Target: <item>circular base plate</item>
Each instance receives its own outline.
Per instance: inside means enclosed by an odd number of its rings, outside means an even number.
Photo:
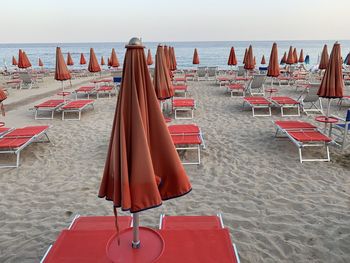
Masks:
[[[106,249],[108,258],[115,263],[125,263],[123,262],[135,263],[139,262],[146,263],[150,263],[156,261],[160,257],[163,252],[164,248],[164,241],[159,233],[149,228],[143,227],[139,227],[139,235],[141,243],[139,248],[132,248],[133,228],[128,228],[124,230],[119,233],[120,245],[118,245],[118,237],[116,233],[108,242]]]

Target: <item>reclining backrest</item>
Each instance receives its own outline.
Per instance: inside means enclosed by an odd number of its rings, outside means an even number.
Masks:
[[[255,74],[253,77],[252,83],[251,84],[251,88],[254,89],[258,89],[262,87],[264,83],[266,76],[263,74]]]
[[[211,77],[216,76],[216,74],[218,67],[208,67],[208,76]]]
[[[310,89],[309,87],[308,91],[303,99],[304,102],[315,102],[320,99],[317,93],[320,85],[320,83],[310,83]]]
[[[197,72],[198,76],[201,77],[205,76],[206,74],[207,67],[198,67]]]
[[[22,81],[25,82],[30,82],[32,81],[32,77],[31,74],[30,74],[27,72],[20,72],[19,75]]]
[[[244,76],[245,72],[245,70],[243,66],[238,66],[238,69],[237,76]]]

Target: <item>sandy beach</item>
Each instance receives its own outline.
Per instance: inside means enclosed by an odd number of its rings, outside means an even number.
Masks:
[[[157,228],[160,214],[175,215],[210,215],[222,212],[225,226],[229,228],[232,240],[238,247],[241,262],[349,262],[350,256],[350,152],[341,153],[337,148],[331,147],[331,162],[299,163],[297,149],[290,141],[275,138],[273,120],[281,119],[278,109],[274,109],[272,117],[253,117],[249,109],[242,111],[242,98],[229,95],[213,81],[188,82],[191,97],[195,98],[197,105],[194,120],[175,120],[171,123],[196,123],[202,128],[207,147],[202,152],[202,165],[185,166],[194,189],[191,193],[181,198],[164,202],[163,206],[141,213],[141,225]],[[12,91],[7,103],[17,106],[9,106],[6,117],[2,119],[8,127],[20,127],[26,125],[52,125],[49,131],[50,143],[32,144],[22,152],[19,169],[0,169],[0,262],[38,262],[56,238],[60,231],[67,227],[75,215],[113,215],[112,204],[97,196],[106,156],[117,97],[97,99],[94,110],[83,112],[81,121],[62,121],[59,114],[52,120],[34,120],[34,113],[28,109],[50,97],[37,95],[35,90]],[[53,94],[61,85],[51,79],[46,79],[38,90],[46,88]],[[297,98],[299,94],[293,87],[280,87],[280,94]],[[283,118],[286,119],[301,119],[317,124],[312,116]],[[73,85],[78,86],[89,80],[74,80]],[[17,103],[14,97],[22,96]],[[344,116],[345,108],[338,115]],[[331,110],[337,111],[334,105]]]

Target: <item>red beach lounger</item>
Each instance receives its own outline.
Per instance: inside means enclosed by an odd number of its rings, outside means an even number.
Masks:
[[[62,114],[62,120],[80,120],[81,118],[81,113],[85,108],[89,106],[93,108],[93,106],[94,100],[75,100],[77,101],[72,101],[62,107],[61,106]],[[78,113],[78,118],[73,118],[69,119],[65,118],[65,113],[67,113],[68,112],[74,112]]]
[[[232,97],[233,97],[233,93],[240,93],[244,94],[245,86],[242,84],[237,83],[235,84],[226,85],[227,91],[230,92],[231,96]]]
[[[176,85],[174,86],[173,87],[173,88],[176,94],[177,93],[183,93],[185,96],[186,98],[188,89],[187,85]]]
[[[273,103],[279,107],[280,107],[281,112],[281,116],[300,116],[300,103],[297,101],[289,97],[284,97],[278,96],[280,97],[271,97],[270,99]],[[286,109],[295,109],[297,110],[297,114],[285,114],[284,111]]]
[[[96,92],[97,94],[97,98],[99,98],[99,94],[101,93],[105,94],[106,92],[108,95],[110,99],[111,97],[111,93],[112,95],[113,89],[115,91],[114,87],[110,86],[99,86],[101,87],[97,88]]]
[[[245,104],[248,104],[252,109],[252,111],[253,117],[258,116],[271,116],[271,102],[265,98],[263,97],[257,96],[253,96],[255,97],[246,97],[244,98],[243,107],[244,109]],[[268,110],[268,114],[255,114],[255,110],[257,109],[266,109]]]
[[[76,99],[78,98],[78,93],[81,93],[87,95],[87,96],[89,100],[90,95],[94,93],[95,87],[96,86],[84,86],[80,87],[74,91]]]
[[[68,229],[71,230],[114,230],[116,229],[115,222],[115,216],[81,216],[77,215],[73,220],[71,224]],[[120,231],[127,228],[132,226],[132,216],[118,216],[118,226]]]
[[[65,103],[65,100],[61,99],[55,99],[53,100],[49,100],[34,106],[35,112],[35,119],[53,119],[54,113],[57,110]],[[39,112],[51,112],[51,117],[39,117]]]
[[[187,81],[186,77],[175,77],[173,80],[173,82],[179,84],[180,83],[184,83],[182,84],[186,85]]]
[[[193,114],[195,107],[195,103],[194,99],[184,98],[186,99],[173,99],[172,106],[175,113],[175,119],[193,119]],[[178,111],[188,112],[189,110],[191,113],[191,117],[178,117],[177,114]]]

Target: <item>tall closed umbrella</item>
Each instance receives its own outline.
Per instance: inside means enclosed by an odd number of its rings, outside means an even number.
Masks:
[[[166,63],[167,68],[170,70],[170,62],[169,51],[167,45],[164,45],[164,49],[163,47],[164,52],[164,56]]]
[[[199,56],[196,48],[194,49],[193,60],[193,64],[196,65],[200,64]]]
[[[290,65],[294,64],[294,61],[293,50],[292,46],[290,46],[286,62],[286,64]]]
[[[164,100],[170,98],[174,96],[174,89],[173,89],[169,73],[169,70],[166,64],[166,61],[164,51],[164,49],[160,44],[157,48],[157,50],[155,58],[155,68],[153,81],[155,90],[156,91],[156,95],[159,100]]]
[[[26,67],[31,67],[32,65],[26,53],[26,52],[23,51],[23,60],[24,60],[26,65],[28,66]]]
[[[80,60],[80,65],[85,65],[86,64],[86,60],[84,55],[85,54],[81,53]]]
[[[319,65],[319,69],[322,70],[326,69],[329,61],[329,58],[327,45],[324,45],[323,50],[321,55],[321,59]]]
[[[243,64],[247,63],[246,62],[248,50],[246,47],[243,59]]]
[[[104,57],[102,55],[101,58],[100,64],[103,66],[105,65]]]
[[[147,58],[147,65],[149,66],[153,64],[153,61],[150,49],[148,49]]]
[[[284,54],[280,62],[280,64],[286,64],[287,58],[287,54],[285,51]]]
[[[170,53],[170,69],[173,71],[177,70],[177,65],[176,58],[175,54],[174,47],[170,47],[169,49]]]
[[[110,66],[113,67],[117,68],[121,65],[120,64],[118,59],[114,48],[112,48],[112,50],[110,60]]]
[[[15,57],[13,55],[12,57],[12,64],[13,66],[17,66],[18,64],[18,63]]]
[[[38,65],[39,67],[43,67],[44,65],[41,59],[39,57],[38,61]]]
[[[101,70],[101,68],[99,64],[93,48],[90,48],[90,54],[88,67],[88,71],[93,73],[98,72],[102,71]]]
[[[278,53],[277,44],[275,43],[273,43],[270,56],[269,63],[268,67],[267,76],[272,77],[278,77],[280,74],[280,72],[278,60]]]
[[[248,51],[246,57],[246,62],[244,66],[244,67],[246,70],[250,70],[254,69],[254,59],[253,52],[251,44],[248,49]]]
[[[111,136],[104,170],[99,192],[99,197],[112,201],[115,213],[117,208],[133,213],[133,227],[119,233],[120,246],[117,245],[116,239],[112,239],[108,251],[116,257],[112,261],[119,262],[135,262],[130,259],[143,253],[144,258],[139,262],[149,262],[155,258],[150,259],[146,257],[156,245],[147,246],[147,243],[153,236],[159,246],[160,239],[157,232],[139,226],[139,212],[160,206],[163,200],[179,197],[187,193],[192,189],[185,170],[180,160],[159,107],[158,101],[146,63],[146,58],[141,41],[134,37],[126,47],[121,87],[113,123]]]
[[[72,79],[71,78],[71,75],[64,60],[60,47],[57,47],[56,50],[56,57],[55,76],[55,80],[61,81],[62,89],[62,95],[65,96],[64,89],[63,81]]]
[[[327,112],[326,116],[329,117],[330,103],[330,99],[339,98],[343,98],[344,83],[342,70],[341,51],[340,45],[337,41],[333,47],[330,57],[329,62],[327,66],[319,89],[317,94],[321,97],[328,99],[328,103]]]
[[[108,67],[111,67],[111,62],[110,58],[107,58],[107,63]]]
[[[31,64],[28,59],[25,53],[26,52],[24,52],[20,49],[19,48],[18,63],[18,68],[23,68],[23,69],[31,67]]]
[[[293,53],[294,64],[297,64],[298,62],[298,56],[296,48],[294,48]]]
[[[235,52],[234,47],[231,47],[229,56],[228,61],[227,65],[228,64],[230,66],[236,66],[237,64],[237,60]]]
[[[177,61],[174,47],[172,47],[172,53],[174,66],[174,70],[177,70]]]
[[[304,60],[303,49],[301,49],[299,56],[298,62],[300,63],[304,63]]]
[[[69,66],[73,66],[74,64],[73,60],[70,53],[68,51],[67,58],[67,65]]]
[[[263,55],[261,60],[261,64],[264,65],[266,64],[265,56]]]

